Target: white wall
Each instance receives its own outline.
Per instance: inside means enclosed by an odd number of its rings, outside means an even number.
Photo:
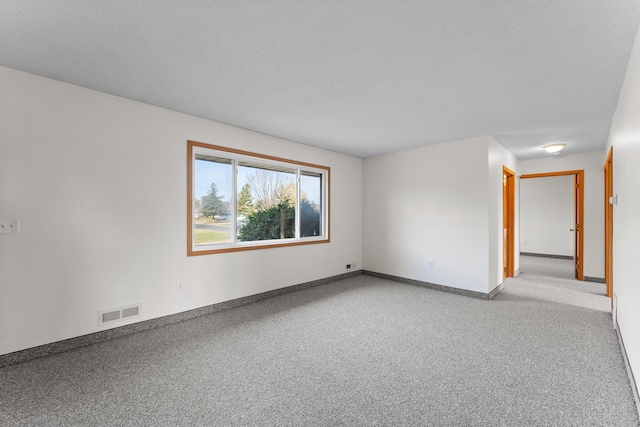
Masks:
[[[637,385],[640,380],[640,264],[639,260],[640,248],[640,32],[635,42],[609,135],[608,147],[613,147],[613,182],[614,192],[619,198],[613,210],[614,231],[613,248],[613,290],[617,300],[617,320]],[[606,154],[600,157],[601,164],[605,161]]]
[[[519,162],[520,175],[527,174],[576,170],[584,170],[585,175],[584,198],[584,275],[589,277],[604,278],[604,210],[603,201],[604,195],[603,152],[592,152],[582,154],[566,156],[563,155]],[[520,251],[529,252],[525,247],[521,246]]]
[[[0,355],[97,331],[97,311],[141,302],[142,321],[248,295],[344,273],[345,262],[362,265],[362,160],[128,100],[5,68],[0,68],[0,219],[21,218],[22,234],[0,236]],[[331,243],[192,257],[186,257],[186,143],[188,139],[237,148],[331,167]],[[186,286],[184,292],[175,292],[178,280]]]
[[[570,230],[575,228],[574,189],[574,175],[538,178],[520,180],[520,247],[522,252],[553,255],[574,256],[574,233]]]
[[[497,284],[497,257],[501,265],[501,254],[493,253],[501,249],[493,236],[502,232],[502,166],[504,159],[508,159],[510,167],[515,168],[515,159],[490,137],[485,136],[364,159],[364,191],[363,246],[364,268],[371,271],[484,293],[488,293],[502,281],[501,274]],[[491,174],[489,170],[489,152],[490,146],[493,160]],[[428,269],[428,261],[433,261],[435,269]]]
[[[518,161],[512,154],[490,137],[488,143],[489,201],[490,229],[489,238],[489,291],[494,289],[503,282],[503,246],[504,242],[503,233],[503,167],[505,166],[518,175]],[[519,269],[520,256],[517,247],[519,235],[519,224],[517,220],[519,211],[518,205],[519,191],[515,193],[515,228],[514,245],[515,249],[514,260],[514,272]]]

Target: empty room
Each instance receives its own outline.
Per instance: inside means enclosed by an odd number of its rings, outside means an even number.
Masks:
[[[532,2],[528,1],[369,2],[70,1],[0,0],[0,426],[361,426],[378,425],[457,426],[639,426],[640,328],[640,5],[637,0]]]

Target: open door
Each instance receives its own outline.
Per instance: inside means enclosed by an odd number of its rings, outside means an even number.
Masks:
[[[584,199],[584,171],[580,171],[575,174],[574,204],[575,220],[575,248],[574,252],[575,266],[575,276],[577,280],[584,280],[583,269],[583,231],[584,215],[583,211]]]
[[[574,250],[575,278],[578,280],[584,280],[583,268],[584,246],[583,236],[584,232],[583,226],[584,220],[584,170],[573,170],[566,171],[521,175],[520,179],[537,178],[570,175],[574,175],[574,202],[575,226],[570,231],[574,231]]]
[[[504,166],[503,167],[503,280],[509,277],[513,277],[515,273],[514,268],[515,228],[515,172]]]
[[[604,167],[604,186],[605,228],[605,272],[606,294],[607,297],[613,298],[613,206],[612,201],[613,195],[613,147],[610,147]]]

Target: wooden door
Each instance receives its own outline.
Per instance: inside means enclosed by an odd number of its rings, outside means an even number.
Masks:
[[[604,167],[604,196],[605,218],[605,272],[606,294],[608,297],[613,298],[613,205],[611,202],[614,195],[613,192],[613,147],[611,147],[608,154]]]
[[[515,230],[515,172],[503,166],[503,280],[509,277],[513,277],[515,273],[514,266]]]
[[[508,249],[508,213],[507,190],[507,174],[503,173],[503,235],[503,257],[502,261],[503,269],[503,280],[507,279]]]
[[[578,280],[583,280],[583,227],[584,217],[583,213],[584,195],[584,171],[578,171],[580,172],[575,174],[574,197],[575,229],[574,249],[575,271],[575,278]]]

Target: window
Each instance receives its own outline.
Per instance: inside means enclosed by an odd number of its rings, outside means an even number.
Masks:
[[[330,169],[326,167],[191,141],[188,141],[188,256],[194,255],[316,243],[329,242],[329,187]]]

